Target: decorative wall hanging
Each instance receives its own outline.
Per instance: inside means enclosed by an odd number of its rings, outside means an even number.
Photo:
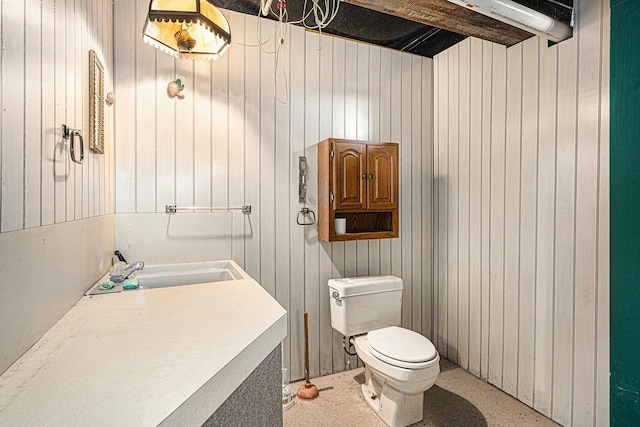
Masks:
[[[167,92],[170,97],[177,97],[181,99],[185,97],[185,95],[180,92],[184,89],[184,85],[182,84],[180,79],[177,79],[177,80],[170,82],[167,87]]]
[[[89,148],[100,154],[104,153],[104,70],[102,65],[94,50],[90,50],[89,53]]]

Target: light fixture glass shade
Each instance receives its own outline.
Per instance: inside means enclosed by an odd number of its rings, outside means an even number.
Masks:
[[[228,49],[231,39],[229,24],[224,15],[214,6],[206,0],[151,0],[148,14],[143,31],[143,40],[148,43],[178,58],[215,60]]]

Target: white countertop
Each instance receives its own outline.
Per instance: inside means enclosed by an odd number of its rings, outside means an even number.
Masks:
[[[286,336],[286,312],[256,281],[247,279],[188,286],[140,290],[82,298],[59,322],[0,378],[0,425],[107,425],[112,426],[201,425]]]

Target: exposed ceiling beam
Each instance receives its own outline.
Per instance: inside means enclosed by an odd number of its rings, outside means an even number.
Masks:
[[[456,5],[445,0],[343,0],[347,3],[399,17],[431,26],[441,28],[464,35],[471,36],[508,46],[516,44],[534,35],[533,34],[462,7]]]

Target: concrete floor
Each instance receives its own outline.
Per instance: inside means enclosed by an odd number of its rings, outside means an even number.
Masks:
[[[493,386],[481,380],[449,361],[441,358],[441,372],[435,385],[424,394],[424,420],[412,426],[434,426],[438,427],[451,426],[478,427],[493,426],[515,427],[520,426],[557,426],[559,425]],[[294,406],[284,413],[284,426],[320,426],[340,427],[345,426],[382,427],[386,426],[368,406],[361,395],[360,387],[364,380],[364,367],[311,380],[318,388],[321,396],[312,401],[302,401],[296,398]],[[300,383],[291,384],[292,395],[297,392]]]

